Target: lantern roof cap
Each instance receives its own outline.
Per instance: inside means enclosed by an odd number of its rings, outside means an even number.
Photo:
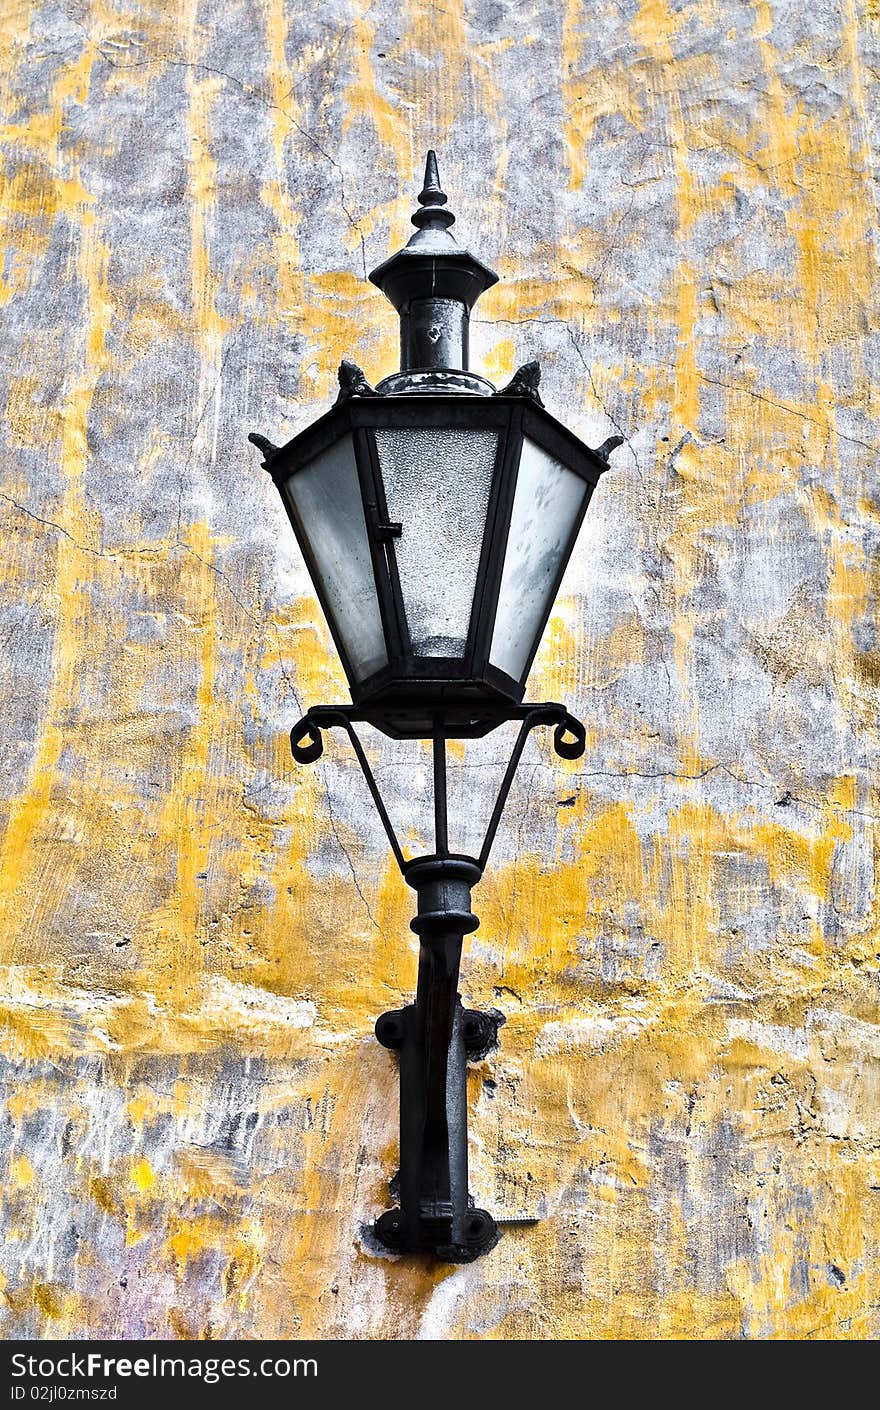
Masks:
[[[418,197],[419,206],[410,219],[417,228],[406,245],[370,273],[369,278],[380,289],[399,312],[415,299],[442,298],[461,302],[470,310],[482,293],[498,281],[497,275],[457,242],[450,229],[456,218],[447,205],[448,199],[440,184],[436,153],[430,149],[427,154],[423,187]]]

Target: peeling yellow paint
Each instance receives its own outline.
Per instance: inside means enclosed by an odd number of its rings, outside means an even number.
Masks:
[[[10,1170],[11,1179],[14,1186],[21,1189],[27,1188],[33,1182],[34,1176],[33,1168],[27,1156],[20,1156],[12,1159]]]
[[[155,1173],[147,1160],[143,1158],[133,1166],[131,1176],[131,1183],[138,1192],[143,1193],[148,1191],[155,1185],[156,1179]]]

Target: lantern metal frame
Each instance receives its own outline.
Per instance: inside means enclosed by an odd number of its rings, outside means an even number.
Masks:
[[[377,1041],[398,1055],[400,1070],[400,1169],[389,1185],[396,1203],[372,1223],[375,1247],[396,1254],[427,1253],[446,1262],[467,1262],[489,1251],[499,1239],[499,1225],[533,1221],[497,1219],[476,1206],[468,1191],[467,1064],[487,1056],[505,1019],[497,1010],[464,1009],[458,989],[463,939],[480,925],[471,908],[471,891],[483,874],[526,742],[533,729],[550,726],[557,755],[574,760],[585,753],[586,731],[561,703],[524,703],[526,681],[592,495],[621,436],[611,436],[597,451],[587,447],[542,407],[538,363],[526,363],[500,391],[467,368],[470,308],[498,277],[454,241],[433,151],[429,153],[412,240],[369,275],[400,314],[401,370],[373,388],[355,364],[342,361],[338,402],[322,417],[279,449],[262,435],[250,434],[280,494],[350,685],[352,704],[312,706],[290,732],[291,754],[299,764],[315,763],[323,753],[325,731],[342,727],[350,740],[402,876],[417,893],[417,912],[410,924],[420,941],[416,1000],[376,1019]],[[394,546],[405,526],[390,521],[376,433],[400,429],[497,432],[497,441],[466,641],[462,656],[418,656],[412,649]],[[387,663],[361,680],[342,640],[304,522],[286,485],[346,437],[350,437]],[[544,583],[545,611],[533,620],[531,650],[517,679],[492,663],[491,656],[523,446],[529,441],[585,483],[583,497],[566,537],[553,545],[558,558],[551,581]],[[367,723],[392,738],[431,741],[434,796],[434,852],[427,856],[405,857],[355,725]],[[449,739],[476,739],[513,720],[520,726],[478,856],[472,858],[449,850],[446,744]]]
[[[354,703],[369,713],[369,722],[393,738],[424,738],[430,736],[432,716],[441,705],[462,738],[474,738],[495,728],[495,715],[487,703],[521,703],[531,666],[596,485],[609,465],[530,398],[499,395],[353,396],[341,402],[281,448],[266,454],[264,465],[278,488],[349,682]],[[462,657],[417,656],[411,648],[394,544],[401,527],[390,521],[374,432],[386,429],[496,431],[498,438],[480,559],[466,645]],[[351,434],[388,663],[365,679],[358,681],[323,588],[305,528],[286,489],[286,482],[346,436]],[[516,679],[492,664],[490,657],[523,440],[529,439],[580,477],[587,487],[547,596],[547,605],[520,677]]]

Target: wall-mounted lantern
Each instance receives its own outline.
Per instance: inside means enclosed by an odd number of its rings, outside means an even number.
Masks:
[[[252,434],[282,498],[349,681],[353,704],[313,706],[291,732],[293,758],[303,764],[321,757],[323,730],[337,725],[347,731],[404,879],[418,893],[417,913],[411,924],[421,943],[415,1002],[378,1018],[375,1035],[400,1061],[400,1172],[394,1184],[398,1204],[375,1220],[377,1239],[394,1252],[427,1250],[446,1261],[469,1261],[495,1245],[499,1229],[489,1212],[475,1208],[468,1194],[466,1066],[496,1043],[498,1018],[463,1008],[457,991],[463,938],[480,924],[471,910],[471,889],[481,878],[527,736],[536,726],[553,726],[556,753],[574,759],[585,751],[585,730],[559,703],[522,704],[527,677],[594,489],[620,436],[591,451],[544,409],[538,393],[539,364],[527,363],[500,392],[467,367],[470,309],[498,277],[455,241],[433,151],[429,153],[411,240],[369,275],[400,315],[401,370],[372,388],[357,365],[344,360],[339,369],[340,394],[330,411],[280,449]],[[432,740],[435,842],[432,855],[405,859],[354,726],[363,721],[392,737]],[[479,857],[450,854],[447,829],[446,740],[479,738],[509,720],[521,724]]]

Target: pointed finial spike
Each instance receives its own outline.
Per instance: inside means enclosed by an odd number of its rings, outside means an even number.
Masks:
[[[434,150],[429,150],[427,154],[423,187],[419,197],[420,204],[445,204],[447,199],[440,186],[437,158]]]
[[[438,167],[436,153],[432,148],[427,154],[423,188],[418,196],[419,208],[412,217],[412,223],[421,228],[429,225],[437,229],[444,229],[454,223],[454,216],[450,211],[441,209],[447,204],[447,197],[440,186]]]

